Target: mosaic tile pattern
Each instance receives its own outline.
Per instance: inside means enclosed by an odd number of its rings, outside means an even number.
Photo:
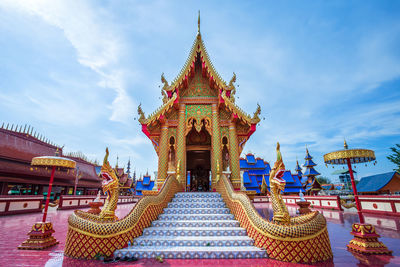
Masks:
[[[152,223],[152,226],[157,227],[210,227],[238,227],[240,226],[238,221],[234,220],[204,220],[200,221],[190,220],[177,220],[173,221],[167,220],[157,220]]]
[[[199,193],[177,193],[163,213],[159,215],[158,220],[153,221],[151,227],[145,228],[142,235],[134,239],[129,247],[114,251],[114,257],[122,257],[153,258],[157,256],[172,259],[228,259],[251,258],[266,258],[267,254],[265,250],[258,248],[254,246],[254,240],[248,237],[245,229],[240,227],[239,223],[230,212],[223,201],[220,193]]]

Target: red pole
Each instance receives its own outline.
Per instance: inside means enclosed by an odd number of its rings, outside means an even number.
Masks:
[[[51,193],[54,177],[56,167],[54,166],[53,165],[49,186],[46,201],[45,208],[43,216],[42,222],[46,222],[46,220],[48,208],[49,203],[50,199]]]
[[[364,218],[361,211],[361,206],[358,198],[358,194],[354,179],[354,177],[351,164],[349,158],[347,158],[347,163],[351,180],[353,191],[354,196],[357,210],[359,217],[360,223],[364,223]]]

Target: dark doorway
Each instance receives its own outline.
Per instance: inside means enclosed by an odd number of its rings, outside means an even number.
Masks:
[[[211,167],[210,154],[210,150],[195,150],[191,151],[187,151],[187,170],[190,171],[190,191],[196,191],[205,192],[210,190],[210,173]]]

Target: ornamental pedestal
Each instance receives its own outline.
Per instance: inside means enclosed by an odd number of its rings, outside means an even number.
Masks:
[[[89,203],[90,209],[88,212],[89,213],[97,215],[100,214],[101,210],[100,207],[104,204],[101,202],[91,202]]]
[[[349,250],[359,253],[364,254],[387,254],[391,255],[392,253],[382,242],[378,241],[379,236],[376,232],[374,226],[370,224],[354,223],[352,226],[352,231],[351,233],[354,237],[347,246]]]
[[[28,234],[29,238],[25,241],[19,246],[18,245],[18,249],[28,249],[41,250],[55,245],[59,243],[52,235],[52,233],[54,233],[53,227],[51,222],[37,222],[39,223],[35,223],[32,227],[32,229]]]
[[[295,203],[299,206],[299,214],[304,214],[312,212],[310,208],[309,207],[311,203],[307,201],[299,201]]]

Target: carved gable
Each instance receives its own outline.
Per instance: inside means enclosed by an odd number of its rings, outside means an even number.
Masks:
[[[204,78],[202,74],[201,63],[198,59],[196,63],[194,76],[190,79],[189,83],[187,88],[183,89],[183,91],[181,94],[182,97],[218,97],[218,93],[217,89],[211,89],[209,83],[208,79]]]

